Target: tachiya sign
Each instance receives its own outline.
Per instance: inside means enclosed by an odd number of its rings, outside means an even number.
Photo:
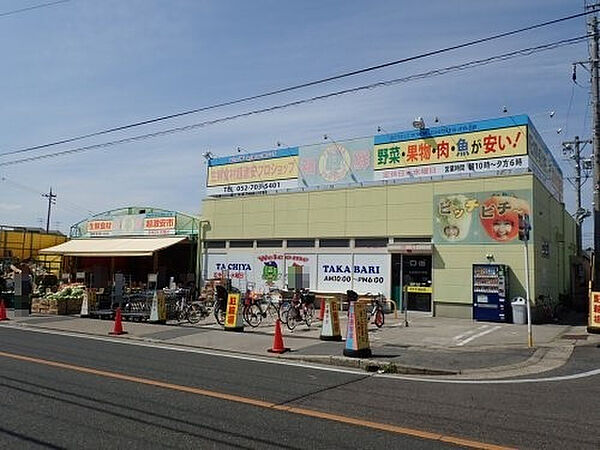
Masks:
[[[270,287],[302,287],[325,292],[344,292],[350,288],[360,293],[388,293],[390,282],[388,265],[391,258],[386,254],[302,254],[273,252],[269,253],[231,253],[227,254],[208,254],[207,259],[207,271],[206,276],[210,278],[229,277],[237,288],[245,289],[248,284],[257,290],[266,290]]]
[[[518,243],[519,220],[526,216],[531,216],[530,201],[531,193],[528,189],[512,191],[464,193],[436,195],[433,201],[433,241],[437,244],[487,244],[491,243],[502,244]]]

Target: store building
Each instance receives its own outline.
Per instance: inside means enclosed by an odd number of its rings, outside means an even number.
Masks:
[[[180,286],[193,287],[199,277],[196,259],[200,222],[198,218],[178,212],[148,207],[127,207],[104,212],[71,226],[70,240],[62,244],[44,249],[39,253],[64,256],[62,274],[64,279],[84,281],[91,288],[105,288],[113,286],[117,277],[123,287],[146,288],[150,279],[159,288],[168,287],[171,281]]]
[[[364,138],[209,159],[207,178],[207,197],[203,203],[203,219],[210,223],[202,256],[203,276],[209,279],[227,274],[241,288],[263,290],[271,286],[281,287],[302,285],[318,292],[344,292],[349,288],[361,293],[382,293],[400,303],[403,286],[411,286],[407,301],[408,308],[448,317],[473,317],[473,263],[495,263],[508,265],[508,297],[525,296],[525,244],[519,240],[519,225],[528,219],[532,226],[528,248],[531,297],[569,295],[572,289],[572,261],[576,254],[575,222],[564,208],[562,171],[526,115],[430,128],[425,128]]]

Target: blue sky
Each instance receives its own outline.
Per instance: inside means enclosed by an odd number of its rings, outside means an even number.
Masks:
[[[5,17],[2,13],[46,2],[41,0],[0,0],[0,47],[3,54],[0,114],[0,153],[280,88],[402,58],[583,11],[583,1],[546,0],[468,1],[322,1],[76,0]],[[583,69],[578,70],[578,86],[571,82],[571,62],[587,59],[587,44],[578,44],[456,73],[367,91],[124,145],[56,158],[0,167],[0,224],[39,226],[48,205],[40,195],[51,187],[59,194],[51,225],[66,232],[70,225],[92,213],[135,204],[199,213],[204,192],[205,150],[220,156],[236,153],[237,146],[249,152],[274,148],[278,141],[290,146],[321,142],[324,133],[338,140],[375,134],[379,125],[389,132],[409,129],[416,115],[431,124],[436,116],[445,124],[503,116],[503,105],[513,114],[528,114],[561,165],[566,177],[573,175],[569,164],[562,161],[561,142],[576,136],[589,138],[589,78]],[[395,78],[586,34],[584,17],[537,30],[284,95],[198,114],[53,148],[57,151],[190,124],[372,82]],[[574,191],[565,180],[565,195],[568,211],[574,211]],[[587,181],[583,205],[591,208],[591,181]],[[591,219],[587,219],[583,240],[591,241]],[[18,157],[0,156],[0,164]]]

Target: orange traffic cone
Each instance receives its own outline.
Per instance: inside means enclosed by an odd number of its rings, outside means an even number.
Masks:
[[[3,300],[1,300],[0,303],[0,321],[4,321],[9,320],[7,316],[5,305]]]
[[[113,331],[109,332],[110,335],[118,335],[127,334],[127,332],[123,330],[122,324],[121,309],[122,308],[118,307],[117,308],[115,315],[115,320],[114,327]]]
[[[277,319],[275,325],[275,332],[273,346],[271,349],[268,349],[268,352],[275,353],[283,353],[291,349],[284,347],[281,329],[281,323],[279,319]]]

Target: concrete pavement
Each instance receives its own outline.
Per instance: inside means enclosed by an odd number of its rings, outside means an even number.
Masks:
[[[575,346],[600,344],[600,335],[588,335],[584,325],[554,324],[533,326],[534,348],[527,348],[527,327],[522,325],[433,317],[412,312],[409,316],[408,327],[404,326],[404,319],[387,313],[385,325],[380,329],[370,324],[369,335],[373,356],[367,360],[343,357],[344,342],[329,342],[320,340],[320,322],[310,326],[300,325],[292,332],[282,325],[284,344],[293,351],[280,355],[273,355],[266,351],[273,346],[274,322],[265,320],[257,329],[246,326],[243,333],[225,332],[210,318],[196,325],[171,323],[164,325],[135,322],[123,322],[127,334],[117,339],[129,339],[269,357],[291,359],[397,373],[443,376],[470,379],[503,378],[535,374],[558,368],[568,360]],[[13,312],[9,311],[10,321],[1,323],[0,326],[15,326],[103,336],[107,336],[113,325],[113,321],[81,318],[74,316],[32,315],[28,317],[15,317]],[[345,313],[341,313],[341,334],[345,337],[346,323]]]

